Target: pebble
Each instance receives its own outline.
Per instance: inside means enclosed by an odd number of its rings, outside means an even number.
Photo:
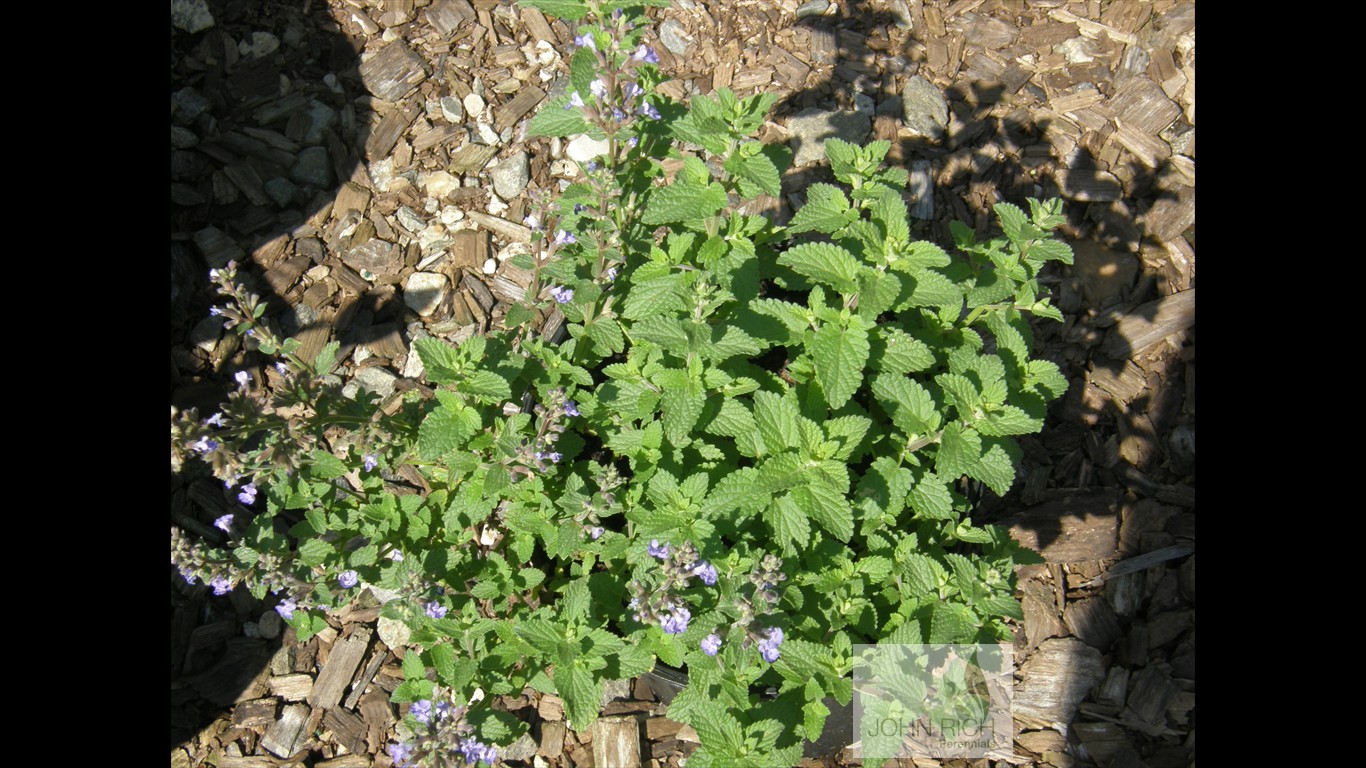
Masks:
[[[389,396],[394,392],[398,377],[393,373],[382,367],[374,366],[364,368],[357,372],[354,381],[364,388],[384,398]]]
[[[427,228],[427,222],[411,208],[405,205],[401,205],[396,212],[396,218],[399,224],[410,232],[415,234],[421,232]]]
[[[209,29],[215,25],[215,21],[205,0],[171,0],[171,24],[178,29],[193,34]]]
[[[440,211],[440,219],[442,223],[448,226],[452,225],[464,219],[465,215],[463,210],[455,206],[447,206]]]
[[[497,757],[503,760],[510,760],[525,761],[537,754],[538,744],[528,733],[523,733],[519,739],[509,746],[499,748]]]
[[[170,138],[172,146],[181,149],[192,147],[198,144],[199,139],[194,132],[180,126],[172,125]]]
[[[929,82],[923,76],[917,75],[908,80],[902,94],[903,115],[907,128],[920,135],[936,139],[942,138],[949,121],[948,106],[940,89]]]
[[[190,332],[189,339],[192,344],[207,353],[211,353],[215,346],[224,328],[223,317],[207,316],[196,324]]]
[[[425,374],[425,367],[420,356],[415,349],[410,349],[407,355],[403,371],[403,376],[405,379],[418,380]]]
[[[290,170],[290,178],[295,182],[320,188],[327,187],[332,181],[332,170],[327,151],[321,147],[314,146],[306,148],[299,152],[295,164]]]
[[[324,130],[333,126],[337,121],[338,116],[336,111],[327,105],[313,98],[309,104],[306,113],[310,121],[303,138],[303,143],[308,145],[319,144],[322,140]]]
[[[238,43],[238,51],[242,56],[252,58],[259,58],[267,56],[278,50],[280,46],[280,40],[273,34],[263,31],[253,31],[250,43],[245,40]]]
[[[444,197],[453,191],[460,188],[460,182],[458,178],[446,171],[433,171],[420,174],[418,178],[418,185],[429,195],[436,198]]]
[[[445,275],[428,272],[416,272],[409,276],[404,288],[403,297],[405,304],[424,317],[428,316],[435,312],[442,302],[447,285],[447,279]]]
[[[532,252],[529,244],[520,242],[513,242],[501,249],[496,255],[496,259],[500,263],[515,255],[528,254]]]
[[[529,181],[529,159],[526,151],[518,151],[512,155],[499,161],[498,165],[489,170],[495,191],[499,197],[508,200],[515,198],[523,192]]]
[[[860,112],[829,111],[816,108],[809,108],[798,113],[789,120],[787,127],[792,136],[792,142],[797,148],[793,163],[796,168],[825,158],[824,142],[830,138],[838,138],[853,143],[862,143],[870,133],[871,121],[868,115]]]
[[[795,14],[797,19],[821,15],[829,8],[830,4],[829,0],[810,0],[797,7]]]
[[[266,194],[282,208],[290,207],[298,187],[285,178],[278,177],[265,182],[264,187]]]
[[[476,128],[476,132],[480,142],[486,145],[495,145],[499,144],[501,140],[499,134],[491,125],[482,122],[477,124]]]
[[[481,115],[485,107],[484,99],[476,93],[470,93],[463,98],[463,105],[465,112],[473,118],[476,118]]]
[[[607,153],[610,149],[610,144],[608,140],[594,140],[586,134],[582,134],[570,141],[566,151],[568,157],[582,164],[593,160]]]
[[[659,37],[665,48],[677,55],[682,56],[686,54],[691,41],[684,30],[683,25],[675,19],[668,19],[662,23],[659,29]]]
[[[1068,64],[1081,64],[1093,62],[1097,47],[1093,42],[1083,37],[1079,36],[1058,44],[1055,49],[1063,54]]]
[[[398,648],[406,645],[411,636],[411,631],[405,622],[381,616],[377,621],[377,633],[381,641],[389,648]]]
[[[402,254],[395,244],[376,238],[371,239],[345,252],[342,257],[343,262],[354,269],[368,271],[374,273],[390,273],[399,271],[403,266]]]
[[[171,105],[174,116],[180,121],[186,123],[192,122],[199,116],[211,108],[212,104],[209,100],[192,87],[185,87],[174,93],[171,98]]]
[[[509,206],[495,194],[490,194],[489,201],[487,208],[487,212],[492,215],[498,216],[509,209]]]
[[[486,274],[491,275],[496,273],[498,266],[498,262],[494,259],[490,258],[485,261],[482,268],[483,273]]]
[[[278,613],[272,608],[264,612],[258,620],[257,625],[260,633],[263,638],[272,639],[279,636],[282,630],[282,620]]]
[[[440,107],[442,114],[447,121],[454,123],[462,122],[464,118],[464,108],[461,100],[453,96],[447,96],[440,99]]]

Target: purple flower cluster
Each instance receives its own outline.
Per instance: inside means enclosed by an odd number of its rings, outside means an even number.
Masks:
[[[497,758],[496,749],[492,746],[483,744],[473,738],[466,738],[459,744],[459,750],[464,756],[467,763],[472,764],[476,762],[482,762],[492,765]]]
[[[666,559],[669,555],[669,547],[668,543],[661,544],[657,539],[652,539],[650,544],[647,549],[648,554],[659,559]]]
[[[556,245],[572,244],[578,242],[574,234],[562,229],[557,232],[553,242]]]
[[[563,457],[561,453],[552,451],[553,452],[544,452],[538,451],[533,454],[537,460],[548,460],[554,463],[558,463]]]
[[[356,586],[359,580],[359,574],[354,570],[347,570],[338,575],[338,584],[344,589],[350,589]]]
[[[715,656],[719,652],[722,642],[721,637],[714,632],[703,639],[700,643],[700,647],[703,652],[709,656]]]
[[[398,768],[407,768],[412,764],[410,761],[412,757],[413,748],[410,744],[404,743],[389,744],[386,750],[394,764]]]
[[[275,607],[276,612],[282,617],[287,620],[291,620],[294,616],[294,614],[297,609],[297,600],[294,598],[286,598]]]
[[[250,505],[255,502],[258,490],[254,483],[249,483],[238,493],[237,497],[239,501],[245,505]]]
[[[433,704],[430,700],[424,699],[411,704],[408,711],[419,723],[426,725],[430,725],[433,712]]]
[[[776,662],[780,656],[779,649],[779,645],[783,642],[784,636],[783,632],[780,628],[774,627],[767,630],[763,639],[759,641],[758,645],[763,659],[770,664]]]
[[[668,634],[681,634],[687,630],[688,624],[691,618],[691,614],[688,608],[680,602],[673,606],[672,611],[661,619],[660,625],[664,632]]]
[[[206,437],[202,437],[190,445],[191,448],[204,454],[210,453],[219,447],[219,443]]]
[[[213,578],[210,583],[213,588],[215,595],[224,595],[231,591],[232,587],[231,581],[227,578],[220,575]]]
[[[633,59],[647,63],[658,64],[659,60],[657,53],[649,46],[642,43],[632,55]]]
[[[593,526],[589,531],[590,537],[594,540],[598,539],[604,534],[604,529],[600,526]]]
[[[378,456],[374,453],[370,453],[363,456],[364,466],[365,471],[373,471],[378,464]]]
[[[212,525],[226,533],[231,533],[230,527],[233,521],[234,515],[230,513],[217,518]]]
[[[574,400],[567,400],[564,407],[565,413],[567,416],[574,417],[580,417],[581,415]]]
[[[561,304],[566,304],[572,301],[574,296],[574,290],[567,287],[557,286],[550,289],[550,294],[555,301]]]
[[[713,586],[717,583],[718,575],[716,567],[704,560],[699,560],[693,567],[692,574],[700,578],[706,586]]]
[[[444,618],[448,612],[447,608],[436,601],[431,601],[423,605],[424,613],[431,618],[436,619]]]

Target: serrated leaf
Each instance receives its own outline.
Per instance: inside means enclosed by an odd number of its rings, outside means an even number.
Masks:
[[[860,328],[842,328],[832,323],[826,323],[816,332],[808,345],[815,367],[816,377],[825,393],[827,402],[832,410],[840,408],[850,399],[861,383],[869,352],[869,345],[866,331]]]
[[[993,208],[1001,223],[1003,231],[1010,240],[1019,243],[1037,237],[1042,234],[1030,224],[1027,215],[1019,208],[1011,203],[997,203]]]
[[[584,17],[588,11],[586,4],[581,0],[519,0],[519,5],[524,7],[535,8],[553,16],[569,21],[576,21]],[[641,4],[645,4],[646,0],[641,0]]]
[[[438,339],[430,337],[424,337],[414,341],[413,346],[417,351],[424,367],[426,378],[433,383],[439,385],[451,383],[458,378],[457,370],[461,367],[462,362],[458,352],[448,344]]]
[[[1030,360],[1027,366],[1027,372],[1026,385],[1036,387],[1049,399],[1055,399],[1061,396],[1068,390],[1069,382],[1061,373],[1057,365],[1047,360]]]
[[[581,109],[569,106],[570,96],[564,95],[544,103],[532,118],[527,128],[528,136],[566,137],[586,132],[590,129],[590,125],[584,118]]]
[[[938,577],[942,569],[937,563],[927,556],[917,553],[909,553],[900,559],[902,567],[902,573],[906,580],[907,587],[914,593],[925,594],[934,594],[938,587]]]
[[[951,373],[941,373],[935,377],[935,381],[942,389],[950,402],[957,410],[960,417],[971,419],[974,415],[974,411],[982,404],[982,397],[973,381],[962,375]]]
[[[977,463],[982,452],[981,439],[977,432],[956,422],[946,425],[942,432],[935,468],[937,474],[949,478],[957,478],[970,472],[970,468]]]
[[[851,214],[850,203],[841,189],[829,184],[817,183],[807,188],[807,202],[796,212],[787,228],[790,233],[813,231],[832,234],[843,228],[857,216],[856,212]]]
[[[1029,248],[1026,258],[1031,262],[1041,263],[1052,260],[1061,262],[1067,265],[1073,264],[1074,254],[1070,246],[1063,242],[1052,239],[1047,239],[1036,242]]]
[[[467,377],[456,387],[460,391],[478,396],[490,401],[505,401],[511,398],[510,386],[504,378],[490,371],[475,371]]]
[[[1015,473],[1012,459],[1000,444],[992,443],[975,464],[967,468],[967,475],[984,483],[999,496],[1004,496],[1014,483]]]
[[[300,561],[311,567],[321,565],[333,551],[332,545],[319,539],[311,539],[301,544],[298,551]]]
[[[962,291],[958,285],[942,274],[929,270],[916,270],[909,273],[914,282],[914,288],[907,305],[913,307],[960,307],[964,300]]]
[[[847,498],[841,491],[819,483],[812,484],[792,489],[791,496],[800,509],[834,537],[843,542],[848,542],[853,533],[853,514]]]
[[[596,718],[600,707],[601,689],[601,682],[593,679],[592,674],[573,664],[561,664],[556,667],[554,677],[556,688],[563,700],[566,718],[572,728],[578,732],[585,732]]]
[[[857,310],[860,316],[874,322],[877,317],[894,306],[902,291],[902,284],[896,274],[867,269],[861,271],[859,279],[860,287]]]
[[[727,169],[749,183],[754,188],[742,190],[746,197],[753,197],[755,191],[776,197],[781,194],[781,183],[779,171],[770,158],[760,153],[744,157],[736,152],[731,158],[739,158],[732,169],[732,162],[727,162]]]
[[[672,443],[678,444],[686,441],[702,412],[705,402],[705,395],[699,383],[689,381],[686,386],[681,388],[666,388],[661,398],[661,405],[663,410],[662,421],[665,437]]]
[[[689,723],[696,731],[702,743],[719,754],[738,756],[743,743],[743,732],[738,721],[715,703],[705,702],[697,705],[693,710]]]
[[[772,453],[795,446],[799,413],[795,405],[778,395],[765,391],[757,391],[753,395],[755,409],[754,414],[760,436],[768,453]]]
[[[320,479],[329,480],[345,475],[349,470],[345,463],[330,453],[320,450],[315,450],[312,455],[313,462],[311,470],[313,476]]]
[[[908,495],[908,499],[917,516],[934,519],[954,519],[955,515],[952,506],[952,499],[944,481],[936,473],[926,472]]]
[[[827,437],[841,442],[842,447],[832,458],[846,460],[850,458],[859,444],[863,439],[872,423],[870,419],[856,415],[850,415],[829,420],[824,425],[824,430]]]
[[[850,178],[856,173],[859,156],[859,146],[832,137],[824,142],[825,153],[830,162],[833,173],[842,182],[849,183]]]
[[[975,638],[977,621],[967,606],[958,603],[944,602],[937,602],[932,605],[932,609],[928,642],[934,644],[943,643],[947,644],[967,642]]]
[[[926,370],[935,364],[934,354],[926,343],[896,328],[882,328],[877,329],[875,338],[882,348],[873,358],[873,365],[884,373],[895,374],[905,374]],[[879,345],[875,342],[874,346],[876,352]]]
[[[744,467],[728,474],[719,481],[703,502],[703,515],[709,518],[727,514],[737,509],[755,510],[767,501],[761,494],[761,485],[758,471],[752,467]]]
[[[895,189],[885,188],[875,200],[872,210],[874,218],[883,224],[887,238],[902,241],[909,239],[908,210],[899,192]]]
[[[803,735],[808,741],[817,741],[822,733],[826,719],[831,712],[823,702],[818,700],[812,700],[803,705],[803,719],[802,723]]]
[[[994,594],[978,601],[975,606],[994,616],[1010,618],[1019,621],[1024,621],[1024,616],[1020,602],[1010,595]]]
[[[655,343],[665,350],[680,356],[686,355],[689,343],[688,337],[682,326],[681,321],[671,317],[659,316],[652,316],[634,324],[630,329],[630,334],[633,339],[645,340]]]
[[[921,268],[942,268],[950,265],[952,260],[948,253],[939,246],[929,241],[916,241],[908,245],[899,263],[912,267]]]
[[[1039,432],[1043,426],[1043,419],[1033,417],[1023,410],[1012,405],[1002,405],[1000,410],[988,413],[986,417],[975,424],[983,434],[993,436],[1001,436],[1031,434]]]
[[[587,326],[587,335],[596,347],[596,353],[604,357],[622,352],[625,347],[625,341],[621,327],[615,320],[609,317],[598,317]]]
[[[920,383],[899,375],[881,374],[873,379],[873,392],[884,408],[888,410],[894,424],[907,435],[922,434],[934,428],[936,424],[937,408],[932,395]]]
[[[460,447],[474,434],[478,427],[478,414],[472,409],[455,410],[442,406],[432,411],[423,421],[419,428],[417,445],[419,457],[424,460],[436,459]]]
[[[740,356],[752,357],[762,351],[764,345],[744,331],[736,327],[728,325],[723,327],[717,327],[712,330],[710,343],[702,347],[701,352],[705,358],[716,363],[722,362],[733,357]]]
[[[819,242],[809,242],[797,245],[779,255],[777,262],[810,279],[831,287],[843,294],[852,294],[858,290],[857,278],[859,273],[859,262],[847,249],[832,244]]]
[[[721,185],[714,183],[704,186],[685,185],[676,183],[672,186],[655,188],[650,193],[641,221],[648,225],[655,225],[700,220],[713,215],[720,208],[726,204],[727,198],[725,190]]]
[[[774,539],[781,547],[783,556],[792,556],[810,541],[810,529],[806,515],[792,498],[790,494],[785,494],[768,505],[764,517],[773,531]]]
[[[681,275],[672,275],[665,278],[633,282],[629,293],[623,306],[622,317],[631,320],[640,320],[656,315],[665,315],[680,311],[685,308],[681,286]]]

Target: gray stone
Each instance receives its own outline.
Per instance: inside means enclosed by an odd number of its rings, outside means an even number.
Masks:
[[[173,114],[179,122],[188,123],[192,122],[199,116],[211,108],[211,102],[205,97],[192,87],[185,87],[171,95],[171,105]]]
[[[671,52],[680,56],[686,55],[692,39],[687,35],[681,23],[674,19],[669,19],[662,23],[659,29],[659,35],[661,43]]]
[[[264,187],[266,194],[282,208],[289,207],[292,203],[298,187],[285,178],[278,177],[265,182]]]
[[[405,622],[385,617],[380,617],[377,622],[377,633],[381,641],[390,649],[402,647],[407,643],[411,636],[411,630]]]
[[[609,703],[618,699],[631,699],[631,693],[630,688],[631,684],[631,680],[605,680],[603,684],[603,689],[601,701],[601,706],[605,707]]]
[[[595,140],[584,134],[570,141],[565,151],[568,157],[582,164],[590,161],[610,151],[610,143],[606,140]]]
[[[173,147],[184,149],[197,145],[199,140],[197,135],[192,131],[181,126],[171,125],[171,143]]]
[[[338,116],[336,111],[327,105],[313,98],[309,103],[306,113],[310,121],[303,137],[303,143],[307,145],[315,145],[322,141],[324,130],[330,128],[337,122]]]
[[[224,328],[223,317],[207,316],[193,327],[188,338],[192,344],[207,353],[213,350]]]
[[[263,612],[257,623],[258,629],[262,637],[268,639],[272,639],[279,636],[282,630],[282,621],[280,616],[273,608]]]
[[[301,184],[322,188],[326,187],[332,182],[332,170],[330,160],[327,152],[324,148],[315,146],[303,149],[298,155],[295,164],[290,170],[290,179]]]
[[[316,323],[319,318],[318,310],[302,302],[294,306],[280,317],[282,329],[286,335],[293,336]]]
[[[524,734],[510,746],[498,748],[498,759],[503,760],[528,760],[536,754],[539,744],[528,734]]]
[[[253,31],[250,42],[246,40],[240,41],[238,45],[238,51],[242,56],[252,58],[259,58],[270,55],[280,48],[280,40],[275,35],[264,31]]]
[[[206,0],[171,0],[171,22],[173,26],[191,34],[200,32],[215,26],[215,21],[208,7]]]
[[[518,152],[500,161],[490,172],[496,194],[505,200],[512,200],[523,192],[529,181],[529,168],[528,155],[524,150]]]
[[[398,377],[393,373],[383,368],[376,366],[359,369],[354,380],[363,388],[375,393],[383,398],[393,394]]]
[[[902,93],[903,114],[906,126],[915,133],[935,139],[942,138],[949,121],[948,106],[941,91],[922,76],[916,75],[908,81]]]
[[[797,7],[796,12],[796,18],[800,19],[812,16],[818,16],[822,14],[829,8],[830,4],[829,0],[810,0]]]
[[[405,304],[422,316],[429,316],[439,307],[444,297],[447,285],[447,278],[441,274],[426,272],[416,272],[409,276],[404,288],[403,295]]]
[[[440,99],[440,107],[443,117],[448,121],[452,123],[458,123],[463,121],[464,117],[464,108],[461,100],[453,96],[448,96]]]
[[[476,137],[479,143],[486,145],[495,146],[500,143],[501,139],[497,131],[488,123],[481,122],[476,125]]]
[[[787,128],[792,135],[792,142],[796,148],[794,166],[799,167],[825,158],[824,143],[826,139],[837,138],[856,144],[865,141],[871,130],[871,122],[868,115],[860,112],[843,112],[809,108],[790,118]]]
[[[427,222],[410,207],[405,205],[398,208],[395,215],[399,224],[410,232],[417,233],[427,229]]]
[[[466,113],[473,119],[477,119],[482,113],[485,107],[485,101],[481,96],[475,93],[470,93],[463,98],[463,106]]]
[[[344,253],[342,258],[344,263],[356,270],[365,270],[372,273],[397,273],[403,266],[402,253],[395,244],[377,238],[373,238]]]

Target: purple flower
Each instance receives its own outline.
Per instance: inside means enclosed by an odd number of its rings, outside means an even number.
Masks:
[[[207,425],[211,425],[219,427],[223,427],[223,415],[221,412],[217,412],[203,422]]]
[[[585,167],[588,172],[592,172],[597,170],[599,168],[599,164],[595,161],[589,161]]]
[[[214,306],[209,309],[209,314],[212,316],[220,316],[223,314],[223,310],[221,308]]]
[[[571,94],[571,96],[564,109],[568,109],[571,107],[583,107],[585,104],[579,93],[576,91]]]
[[[211,279],[215,281],[219,279],[220,274],[220,270],[215,268],[209,270],[209,275]]]
[[[237,496],[238,500],[245,505],[252,505],[255,501],[258,490],[254,483],[248,483]]]
[[[615,280],[617,276],[618,272],[616,267],[611,267],[606,271],[605,276],[608,281],[611,282]]]
[[[607,88],[605,82],[599,78],[592,81],[589,86],[590,93],[594,96],[600,98],[605,98],[607,94]]]
[[[621,122],[626,119],[626,115],[621,109],[617,108],[613,108],[612,113],[612,119],[616,122]]]
[[[210,583],[213,588],[215,595],[224,595],[231,591],[232,585],[229,579],[220,575],[213,578]]]
[[[704,638],[700,643],[701,650],[709,656],[714,656],[719,652],[722,642],[722,640],[719,635],[713,633]]]
[[[434,619],[439,619],[443,618],[447,615],[448,609],[435,600],[427,603],[423,606],[425,614]]]
[[[219,447],[219,443],[206,437],[201,437],[199,440],[191,444],[191,448],[205,454],[209,453],[215,450]]]
[[[289,373],[289,369],[286,363],[282,362],[277,362],[275,366],[278,372],[282,375],[286,375]]]
[[[627,143],[631,148],[635,148],[639,143],[639,137],[633,136],[628,139]]]
[[[562,229],[557,232],[554,242],[555,245],[572,244],[577,242],[575,235],[565,230]]]
[[[575,44],[581,47],[587,48],[591,50],[596,50],[595,40],[593,34],[590,32],[574,38]]]
[[[349,589],[355,587],[358,582],[358,573],[354,570],[347,570],[338,575],[338,582],[341,587],[345,589]]]
[[[294,616],[295,611],[297,608],[297,601],[293,598],[287,598],[275,607],[276,612],[282,617],[287,620],[291,620]]]
[[[524,224],[528,227],[534,230],[538,230],[540,227],[539,219],[533,215],[527,215],[524,219]]]
[[[681,634],[686,631],[691,617],[690,611],[686,606],[678,605],[673,610],[671,614],[662,618],[660,624],[664,632],[668,634]]]
[[[647,553],[654,557],[662,559],[668,558],[669,553],[669,545],[665,542],[662,546],[657,539],[652,539],[650,544],[647,549]]]
[[[575,203],[573,207],[573,212],[576,214],[580,214],[584,211],[588,209],[588,206],[582,203]]]
[[[411,704],[408,711],[418,722],[424,725],[430,724],[432,713],[432,701],[424,699]]]
[[[550,290],[550,294],[555,301],[561,304],[567,304],[573,300],[574,293],[573,289],[560,286],[556,286]]]
[[[624,96],[628,99],[634,98],[643,94],[644,91],[639,84],[633,81],[626,84],[623,89]]]
[[[491,765],[496,759],[496,749],[492,746],[483,744],[472,738],[466,738],[460,742],[458,749],[464,756],[467,763],[484,762]]]
[[[405,768],[410,765],[409,761],[412,755],[413,748],[410,744],[404,743],[389,744],[386,750],[397,768]]]
[[[549,459],[553,463],[557,463],[563,458],[561,453],[557,452],[551,452],[546,454],[545,458]]]
[[[637,113],[641,115],[653,119],[658,120],[661,116],[657,109],[647,102],[638,107]]]
[[[633,59],[647,63],[658,64],[659,60],[657,53],[649,46],[645,44],[641,44],[632,55]]]
[[[716,567],[704,560],[696,562],[691,572],[697,576],[708,586],[713,586],[717,583],[718,573]]]
[[[580,417],[581,415],[574,400],[567,400],[565,404],[565,415],[572,417]]]
[[[589,532],[592,539],[595,540],[599,539],[604,533],[604,529],[600,526],[596,526],[591,528]]]
[[[780,656],[779,649],[779,645],[783,642],[784,636],[783,632],[780,628],[774,627],[767,630],[765,639],[759,641],[758,645],[763,659],[770,664],[776,662]]]
[[[363,458],[365,471],[373,471],[378,463],[378,456],[374,452],[369,454],[364,454]]]
[[[231,512],[218,518],[214,521],[213,525],[226,533],[231,533],[230,528],[234,516]]]
[[[250,373],[246,371],[239,371],[234,376],[235,379],[240,386],[246,386],[251,379]]]
[[[438,721],[446,719],[451,715],[453,707],[451,703],[447,701],[443,701],[435,703],[435,711]]]

